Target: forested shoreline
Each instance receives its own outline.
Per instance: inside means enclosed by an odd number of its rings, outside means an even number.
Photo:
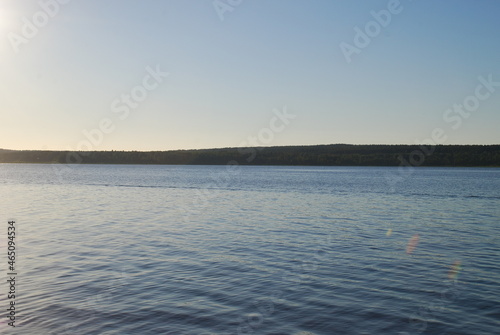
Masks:
[[[445,166],[478,167],[500,167],[500,145],[438,145],[434,146],[404,145],[363,145],[334,144],[330,145],[292,146],[245,148],[234,148],[156,151],[56,151],[12,150],[0,149],[0,163],[102,164],[120,164],[213,165],[238,164],[243,165],[293,165],[316,166]]]

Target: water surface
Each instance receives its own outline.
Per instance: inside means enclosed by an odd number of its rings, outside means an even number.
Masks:
[[[213,166],[55,165],[2,164],[0,168],[0,199],[2,222],[15,217],[18,227],[18,327],[9,333],[24,334],[289,334],[300,335],[363,334],[495,334],[500,328],[500,268],[499,264],[500,169],[420,168],[409,171],[397,168],[335,167],[237,167]],[[6,249],[5,228],[0,243],[1,249]],[[2,333],[7,331],[6,318],[2,317]]]

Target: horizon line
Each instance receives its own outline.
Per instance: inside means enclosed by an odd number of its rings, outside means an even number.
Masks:
[[[307,147],[330,146],[346,145],[347,146],[406,146],[410,147],[421,146],[499,146],[500,143],[494,144],[433,144],[429,143],[399,144],[363,144],[341,143],[331,143],[327,144],[299,144],[285,145],[263,146],[239,146],[217,147],[206,148],[172,149],[159,149],[155,150],[147,149],[116,149],[94,150],[82,150],[60,149],[14,149],[0,148],[0,150],[7,151],[28,151],[61,152],[110,152],[114,151],[131,152],[158,152],[181,151],[190,151],[215,150],[249,148],[274,148],[297,147]]]

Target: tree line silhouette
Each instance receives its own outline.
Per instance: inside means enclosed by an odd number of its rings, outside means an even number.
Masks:
[[[330,145],[292,146],[245,148],[234,148],[158,151],[55,151],[12,150],[0,149],[0,163],[33,163],[86,164],[168,164],[213,165],[237,164],[246,165],[294,165],[317,166],[398,166],[402,165],[421,166],[456,166],[471,167],[475,166],[490,167],[500,167],[500,145],[443,145],[429,146],[407,145],[363,145],[334,144]]]

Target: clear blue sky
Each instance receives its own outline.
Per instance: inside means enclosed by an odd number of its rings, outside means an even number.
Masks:
[[[259,145],[300,145],[338,143],[369,144],[411,144],[431,137],[434,128],[442,128],[446,139],[443,144],[500,144],[500,84],[483,87],[478,77],[500,83],[500,0],[467,1],[401,0],[399,6],[393,1],[278,0],[220,0],[217,12],[212,0],[41,0],[48,5],[43,9],[37,0],[1,0],[0,5],[0,149],[84,149],[85,129],[95,136],[91,150],[160,150],[241,146],[251,137],[267,136],[265,141],[257,140]],[[269,128],[274,116],[273,111],[285,108],[296,117],[271,135],[263,129]],[[158,66],[166,75],[158,85],[152,77],[146,80],[149,91],[144,88],[143,79]],[[145,98],[134,108],[127,107],[121,95],[129,95],[135,89],[136,97]],[[356,40],[355,27],[371,29],[370,42]],[[468,103],[472,112],[466,117],[456,111],[445,112],[454,105]],[[371,11],[391,14],[390,22],[377,23]],[[346,56],[341,45],[350,45],[359,51]],[[103,119],[106,132],[96,131]],[[477,89],[482,99],[475,97]]]

